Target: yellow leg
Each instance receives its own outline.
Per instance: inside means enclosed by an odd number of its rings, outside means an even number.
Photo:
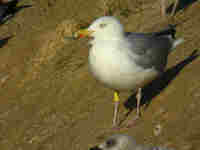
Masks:
[[[117,117],[118,113],[119,101],[120,100],[119,97],[119,92],[117,91],[114,92],[114,96],[113,100],[115,104],[114,113],[113,122],[113,126],[116,126],[117,125],[117,121],[118,115]]]
[[[120,98],[119,100],[119,93],[120,92],[116,91],[114,93],[114,100],[113,98],[114,102],[119,102]]]

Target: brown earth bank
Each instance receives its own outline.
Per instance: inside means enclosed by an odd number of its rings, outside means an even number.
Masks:
[[[70,0],[21,0],[19,5],[32,5],[32,7],[25,8],[18,12],[11,20],[0,26],[1,40],[10,37],[5,45],[3,44],[0,49],[0,150],[50,150],[57,149],[61,150],[68,149],[74,150],[81,149],[87,149],[91,146],[99,142],[106,137],[115,133],[124,133],[135,137],[136,141],[142,144],[163,145],[169,147],[173,147],[179,150],[198,150],[200,146],[200,58],[198,57],[200,45],[200,1],[191,1],[187,6],[183,4],[186,0],[180,0],[182,4],[173,18],[168,17],[164,19],[160,15],[159,0],[138,0],[110,1],[105,5],[106,0],[78,0],[74,1]],[[154,81],[144,89],[144,100],[146,105],[142,108],[142,117],[135,126],[129,129],[117,131],[111,130],[113,109],[112,94],[112,90],[105,87],[97,82],[88,71],[88,65],[87,61],[88,49],[85,39],[76,40],[63,38],[67,36],[66,35],[70,37],[77,29],[89,23],[96,18],[104,15],[107,12],[118,17],[125,26],[126,31],[138,31],[145,32],[158,30],[170,23],[178,24],[177,29],[177,36],[185,38],[185,42],[177,48],[174,52],[170,54],[166,73],[159,79]],[[134,98],[133,93],[126,92],[121,94],[122,103],[120,107],[121,111],[128,112],[123,103],[134,102]],[[135,108],[128,117],[128,119],[135,116]]]

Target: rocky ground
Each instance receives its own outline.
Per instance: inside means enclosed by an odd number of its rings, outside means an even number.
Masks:
[[[72,149],[70,150],[86,149],[99,142],[106,137],[114,133],[125,133],[134,137],[140,143],[173,147],[179,150],[198,150],[200,146],[200,69],[200,58],[198,57],[200,45],[200,12],[200,2],[193,0],[180,0],[181,4],[174,18],[161,18],[160,13],[158,0],[137,0],[111,1],[105,5],[105,0],[86,0],[88,1],[78,0],[74,1],[70,0],[21,0],[19,5],[32,5],[32,7],[25,8],[18,12],[15,17],[4,24],[0,26],[0,39],[8,42],[1,42],[0,49],[0,150],[57,150]],[[161,78],[154,81],[144,89],[143,105],[142,110],[142,117],[135,126],[129,129],[117,131],[111,130],[113,109],[112,90],[105,87],[94,79],[88,71],[88,65],[87,61],[88,49],[85,39],[75,40],[66,37],[70,37],[74,31],[86,25],[96,18],[104,15],[106,13],[117,16],[125,26],[126,31],[138,31],[145,32],[158,30],[170,23],[178,24],[177,29],[177,37],[184,37],[185,42],[176,49],[169,57],[169,61],[166,73]],[[126,92],[121,94],[122,103],[120,107],[121,111],[134,110],[128,115],[128,119],[135,116],[134,98],[133,93]],[[124,113],[120,113],[122,118]]]

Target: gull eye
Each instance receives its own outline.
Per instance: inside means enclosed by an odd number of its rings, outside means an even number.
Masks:
[[[103,23],[99,25],[100,28],[104,28],[107,24]]]
[[[114,147],[112,146],[116,145],[116,140],[112,139],[110,139],[106,141],[106,146],[109,147]]]

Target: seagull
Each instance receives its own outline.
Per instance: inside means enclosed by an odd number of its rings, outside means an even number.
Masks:
[[[134,138],[130,136],[123,134],[116,134],[111,136],[102,143],[101,143],[98,145],[90,148],[89,150],[171,150],[173,149],[169,149],[164,147],[153,146],[141,145],[137,144]]]
[[[88,43],[92,46],[89,50],[89,69],[96,79],[98,80],[108,87],[114,90],[114,94],[113,98],[115,105],[113,121],[113,126],[117,127],[119,100],[119,91],[133,91],[137,92],[136,96],[137,100],[137,114],[136,118],[131,121],[129,121],[128,125],[134,124],[134,120],[136,120],[140,115],[140,103],[142,96],[142,87],[150,82],[163,72],[167,63],[167,58],[172,49],[178,45],[183,42],[183,39],[175,39],[175,30],[173,25],[169,26],[168,28],[158,32],[146,33],[142,33],[124,32],[124,28],[118,19],[112,16],[104,16],[95,20],[88,28],[77,31],[76,34],[77,37],[93,37]]]

